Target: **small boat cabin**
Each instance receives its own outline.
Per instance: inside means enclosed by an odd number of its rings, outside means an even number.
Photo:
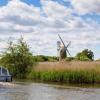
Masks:
[[[0,68],[0,81],[9,82],[13,81],[12,80],[12,77],[9,72],[7,68],[1,67]]]

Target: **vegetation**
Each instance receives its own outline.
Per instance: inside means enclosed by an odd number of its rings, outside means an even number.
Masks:
[[[91,62],[94,58],[94,55],[92,51],[87,49],[84,50],[76,55],[76,59],[80,60],[81,61],[87,61],[91,60]]]
[[[64,60],[68,61],[72,61],[76,59],[73,57],[68,57]]]
[[[35,67],[34,71],[33,71],[29,74],[28,78],[36,80],[46,81],[53,82],[58,82],[73,83],[100,83],[100,62],[74,62],[60,63],[54,62],[56,63],[52,62],[54,63],[38,63],[40,64],[36,66],[38,67]]]
[[[87,49],[84,50],[76,55],[76,59],[81,61],[75,61],[75,58],[73,57],[68,57],[63,61],[65,62],[56,62],[58,61],[57,57],[45,56],[41,55],[35,56],[33,56],[29,49],[29,47],[25,41],[24,41],[22,37],[18,40],[18,43],[16,44],[11,41],[10,40],[9,45],[6,51],[1,55],[0,54],[1,59],[0,60],[0,64],[8,68],[13,76],[16,78],[25,78],[44,81],[59,82],[76,83],[100,83],[100,62],[98,61],[90,62],[94,60],[94,55],[92,51]],[[83,61],[88,61],[86,62],[81,62]],[[36,62],[39,62],[37,65]],[[36,67],[33,66],[35,65]]]
[[[6,53],[5,51],[2,55],[2,57],[0,61],[1,65],[2,65],[8,68],[13,76],[17,78],[25,78],[27,73],[28,73],[31,68],[33,65],[34,64],[35,64],[34,60],[31,58],[33,58],[32,54],[29,50],[29,47],[23,39],[22,37],[19,39],[17,44],[15,44],[11,41],[10,40],[9,45],[6,51]]]
[[[57,61],[57,57],[47,56],[41,55],[37,55],[39,56],[33,56],[33,60],[37,62],[47,62],[45,61],[52,62]]]

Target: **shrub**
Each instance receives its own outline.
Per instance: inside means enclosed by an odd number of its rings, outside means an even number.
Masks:
[[[16,43],[15,45],[12,41],[8,43],[10,44],[9,45],[6,51],[6,53],[5,51],[2,55],[2,57],[0,61],[2,65],[8,68],[14,77],[19,78],[25,78],[27,73],[30,72],[31,68],[35,63],[32,58],[33,57],[31,52],[29,51],[29,47],[23,39],[22,36],[18,41],[17,45]]]

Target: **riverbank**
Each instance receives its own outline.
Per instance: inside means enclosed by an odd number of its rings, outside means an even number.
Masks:
[[[80,84],[85,83],[89,83],[93,84],[96,83],[100,83],[100,62],[77,62],[73,61],[75,62],[68,62],[64,63],[66,62],[61,63],[57,62],[45,62],[37,64],[37,65],[31,73],[29,74],[28,79],[37,80],[49,82],[55,82],[70,83],[80,83],[78,84],[82,83]]]

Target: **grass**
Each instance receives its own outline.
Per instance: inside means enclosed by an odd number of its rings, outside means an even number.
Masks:
[[[60,62],[49,62],[39,63],[30,74],[28,77],[32,79],[37,80],[52,82],[57,82],[72,83],[100,83],[100,62],[79,62],[75,61],[77,62],[73,61],[75,62],[58,63]]]

